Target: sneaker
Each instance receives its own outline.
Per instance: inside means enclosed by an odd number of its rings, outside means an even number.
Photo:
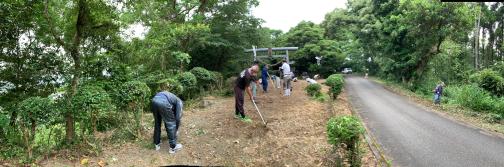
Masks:
[[[176,144],[175,148],[170,148],[169,151],[170,154],[173,154],[177,151],[181,150],[183,146],[181,145],[183,144]]]
[[[239,115],[235,114],[234,117],[234,118],[239,119],[242,117],[238,114]]]
[[[161,146],[160,148],[160,144],[156,144],[158,145],[155,145],[155,149],[156,151],[160,150]]]
[[[241,118],[241,122],[242,121],[246,123],[252,123],[252,121],[249,117],[245,116],[246,117]]]

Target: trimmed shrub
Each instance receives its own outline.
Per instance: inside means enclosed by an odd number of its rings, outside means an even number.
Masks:
[[[197,79],[198,87],[204,87],[206,90],[212,84],[216,83],[217,79],[215,78],[216,76],[212,74],[212,72],[207,70],[207,69],[200,67],[195,67],[189,71],[195,75]]]
[[[167,78],[157,82],[158,86],[155,90],[157,90],[154,92],[164,91],[168,91],[178,96],[180,96],[183,94],[184,90],[184,88],[181,83],[177,80],[173,78]]]
[[[179,93],[181,94],[179,95],[182,99],[186,100],[185,99],[193,98],[192,97],[197,94],[197,79],[195,75],[190,72],[185,72],[183,73],[182,73],[177,76],[177,80],[183,88],[183,91]]]
[[[344,80],[342,75],[340,74],[331,74],[326,80],[325,84],[330,87],[329,95],[330,93],[332,98],[332,99],[336,99],[337,97],[341,92],[344,84]]]
[[[85,137],[85,130],[88,130],[88,133],[92,132],[94,134],[97,130],[97,121],[99,113],[106,112],[110,112],[115,110],[115,106],[112,104],[112,100],[109,96],[106,91],[101,88],[97,86],[91,85],[86,85],[79,88],[76,95],[72,98],[72,104],[77,121],[80,121],[81,125],[85,127],[82,128],[82,137]]]
[[[321,102],[325,102],[328,98],[329,100],[329,95],[321,93],[320,91],[319,93],[317,93],[314,97],[313,95],[313,99]]]
[[[309,84],[306,88],[305,86],[305,90],[309,96],[313,97],[317,95],[318,94],[320,94],[321,86],[320,84]]]
[[[32,159],[33,147],[37,127],[39,124],[43,124],[47,121],[52,110],[52,104],[51,100],[47,98],[35,97],[31,97],[24,100],[18,104],[19,121],[18,122],[21,132],[23,141],[26,151],[28,159],[30,160]]]
[[[121,107],[134,114],[136,134],[138,138],[142,131],[141,124],[142,126],[143,110],[145,106],[147,106],[150,95],[150,90],[148,86],[144,82],[138,81],[131,81],[124,83],[121,87],[120,93],[121,101]]]
[[[121,88],[120,95],[122,103],[122,107],[127,107],[132,105],[131,103],[136,103],[133,105],[137,106],[143,106],[147,104],[150,93],[150,88],[144,82],[138,81],[130,81],[121,85]]]
[[[184,72],[180,74],[177,77],[178,82],[185,88],[188,89],[196,87],[197,83],[197,79],[195,75],[190,72]]]
[[[351,116],[341,116],[339,117],[334,117],[329,120],[327,124],[327,132],[328,142],[337,148],[341,148],[342,144],[346,145],[344,146],[345,150],[348,151],[347,156],[352,167],[353,166],[360,166],[360,155],[358,147],[360,138],[360,135],[364,133],[364,129],[358,118]]]

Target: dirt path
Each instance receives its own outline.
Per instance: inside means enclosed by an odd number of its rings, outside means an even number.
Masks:
[[[388,91],[378,84],[362,78],[350,76],[345,79],[347,89],[353,104],[358,104],[356,107],[363,120],[376,138],[387,154],[392,157],[394,165],[407,166],[504,166],[504,140],[476,128],[469,127],[449,119],[444,118],[433,112],[430,112],[404,97]]]
[[[151,142],[151,136],[146,137],[142,144],[130,143],[117,147],[105,148],[100,157],[88,158],[91,166],[101,160],[107,162],[109,166],[153,166],[178,164],[183,165],[214,165],[237,166],[328,166],[326,159],[331,151],[331,147],[327,142],[325,129],[326,123],[330,116],[327,103],[321,103],[310,99],[303,90],[308,83],[302,81],[293,83],[294,90],[292,96],[285,98],[280,94],[281,90],[270,87],[270,92],[265,94],[258,90],[258,106],[268,122],[267,128],[263,127],[259,116],[250,101],[246,100],[245,105],[246,114],[252,118],[253,123],[244,123],[234,118],[234,97],[212,99],[213,105],[203,109],[198,108],[184,112],[180,131],[179,140],[184,146],[183,150],[173,155],[168,154],[167,148],[166,133],[162,131],[163,141],[161,151],[156,151],[147,147]],[[51,160],[42,164],[46,166],[78,165],[79,162],[68,162],[56,160]],[[348,105],[338,107],[342,114],[349,114]],[[150,130],[148,135],[153,134]],[[150,118],[151,114],[146,116]]]

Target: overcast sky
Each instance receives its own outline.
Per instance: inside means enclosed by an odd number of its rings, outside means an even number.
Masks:
[[[336,8],[346,8],[345,4],[347,0],[259,0],[260,4],[255,8],[252,9],[252,14],[257,17],[266,21],[262,26],[281,30],[286,33],[290,28],[295,26],[303,20],[310,21],[318,24],[322,22],[326,14]],[[128,41],[135,37],[142,39],[149,30],[140,24],[134,24],[122,30],[122,36]]]
[[[310,21],[318,24],[322,22],[325,16],[325,14],[337,8],[345,8],[346,0],[259,0],[260,3],[258,7],[251,10],[253,15],[266,21],[263,25],[263,27],[268,27],[274,29],[279,29],[286,33],[291,27],[297,26],[296,25],[303,20]]]

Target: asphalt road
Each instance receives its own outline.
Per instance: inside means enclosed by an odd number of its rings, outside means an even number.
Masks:
[[[387,156],[391,158],[393,166],[409,166],[444,167],[481,166],[504,167],[504,139],[488,134],[481,130],[464,125],[443,117],[435,113],[428,111],[411,101],[406,97],[401,96],[384,89],[381,85],[361,77],[351,76],[346,76],[346,88],[354,107],[365,123],[371,134],[381,146]]]

